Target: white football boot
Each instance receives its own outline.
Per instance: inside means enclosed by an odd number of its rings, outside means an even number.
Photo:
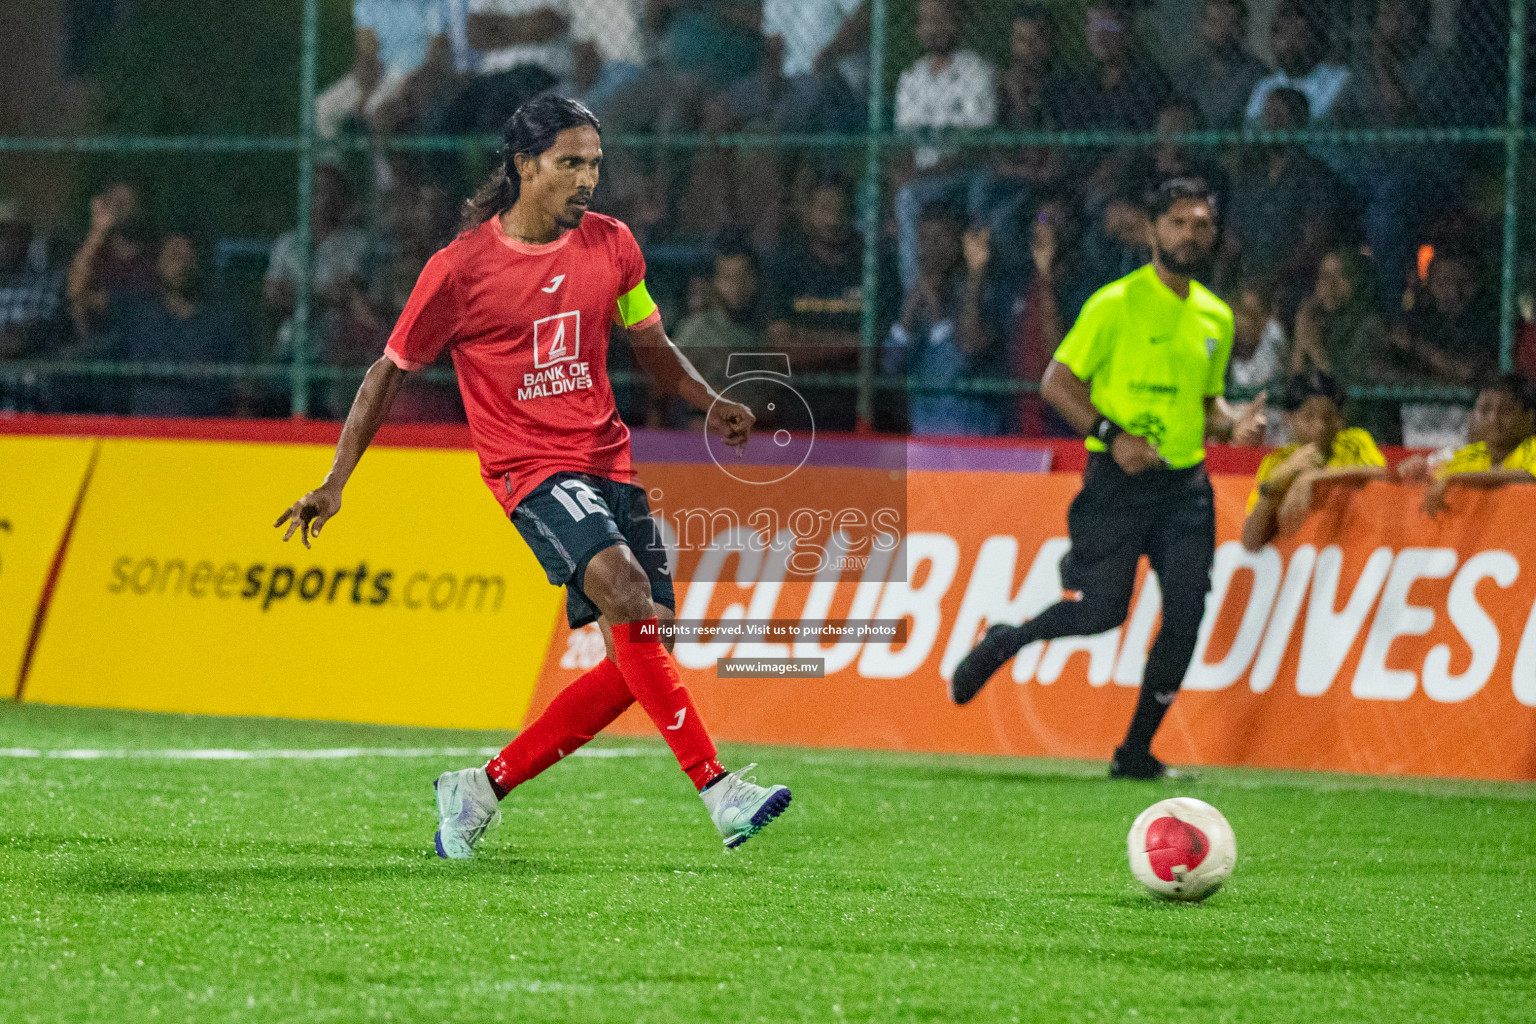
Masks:
[[[751,763],[740,770],[728,773],[699,794],[727,849],[734,849],[756,834],[788,807],[791,801],[791,791],[781,784],[766,788],[755,784],[755,778],[746,777],[746,773],[757,766]]]
[[[447,859],[471,859],[474,855],[474,847],[488,828],[501,820],[499,804],[484,767],[475,767],[461,770],[444,772],[434,783],[437,807],[440,823],[434,838],[437,855]]]

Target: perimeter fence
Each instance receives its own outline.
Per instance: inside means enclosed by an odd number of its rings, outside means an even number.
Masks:
[[[1521,201],[1532,141],[1527,12],[1521,0],[1147,0],[973,0],[551,0],[543,5],[482,0],[258,0],[240,5],[190,1],[71,4],[58,58],[86,88],[90,134],[0,136],[0,195],[22,178],[46,179],[62,197],[50,240],[0,250],[0,387],[10,408],[339,417],[428,254],[453,234],[458,204],[498,163],[496,126],[520,100],[548,88],[583,98],[604,118],[605,176],[597,205],[634,226],[674,337],[710,346],[821,348],[794,376],[824,398],[829,428],[1050,433],[1050,415],[1033,400],[1044,361],[1088,293],[1147,258],[1137,199],[1151,181],[1179,173],[1208,177],[1221,198],[1222,246],[1207,276],[1255,338],[1277,331],[1276,369],[1233,380],[1249,392],[1296,362],[1325,365],[1392,420],[1402,403],[1465,403],[1480,375],[1522,366],[1532,288]],[[618,346],[613,374],[630,418],[667,424],[681,414],[649,400]],[[451,367],[427,372],[411,406],[423,419],[455,416]]]

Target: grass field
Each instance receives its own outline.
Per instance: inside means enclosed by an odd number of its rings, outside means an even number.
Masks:
[[[1535,1021],[1536,1009],[1536,787],[1210,770],[1197,783],[1108,783],[1099,764],[727,747],[728,761],[761,760],[760,779],[791,784],[796,801],[784,818],[729,856],[661,744],[599,742],[618,756],[572,758],[515,793],[474,863],[446,863],[430,857],[432,777],[471,756],[224,760],[0,758],[0,1022],[96,1021],[679,1021]],[[491,734],[11,707],[0,710],[0,748],[63,749],[480,747],[505,739]],[[1223,809],[1238,834],[1239,862],[1230,886],[1202,905],[1165,905],[1144,894],[1126,871],[1124,836],[1135,814],[1155,799],[1184,792]]]

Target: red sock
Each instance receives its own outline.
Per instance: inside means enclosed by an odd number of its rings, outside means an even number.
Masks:
[[[516,786],[535,776],[585,744],[635,701],[616,663],[605,658],[600,663],[563,689],[537,719],[522,730],[516,738],[485,766],[499,797]]]
[[[717,751],[680,678],[676,666],[657,634],[657,618],[612,626],[615,657],[630,692],[656,725],[683,769],[692,778],[697,770],[716,759]]]

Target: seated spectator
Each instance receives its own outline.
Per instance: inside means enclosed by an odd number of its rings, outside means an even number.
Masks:
[[[1248,280],[1239,285],[1232,305],[1234,316],[1234,341],[1228,365],[1227,383],[1229,387],[1253,392],[1267,388],[1280,379],[1286,365],[1287,353],[1285,330],[1277,315],[1276,288],[1273,283],[1261,280]]]
[[[364,367],[377,358],[429,258],[453,237],[456,215],[453,202],[437,187],[409,180],[396,186],[386,199],[387,238],[379,246],[380,271],[370,289],[366,304],[354,304],[353,315],[327,351],[325,360],[329,365]],[[410,375],[390,408],[390,422],[437,422],[462,421],[463,415],[459,391],[454,381],[428,380],[417,374]],[[348,410],[354,381],[342,380],[328,385],[325,405],[338,414]],[[445,351],[436,365],[451,369],[450,352]]]
[[[1372,288],[1373,278],[1368,259],[1355,249],[1341,248],[1330,252],[1319,264],[1313,291],[1301,305],[1296,316],[1295,343],[1291,353],[1290,370],[1294,374],[1314,369],[1349,383],[1364,379],[1366,368],[1379,357],[1386,335],[1386,327],[1376,310]]]
[[[376,257],[376,246],[369,233],[355,226],[355,214],[349,182],[339,168],[329,164],[316,167],[311,215],[313,295],[312,327],[310,353],[328,356],[343,349],[356,320],[368,308],[367,285]],[[289,231],[274,241],[264,282],[263,298],[266,306],[285,317],[278,331],[276,357],[283,359],[293,358],[293,312],[299,273],[299,241],[296,231]]]
[[[60,274],[34,265],[32,259],[33,227],[22,215],[19,205],[13,200],[0,201],[0,359],[25,358],[44,348],[50,334],[55,333],[63,306],[64,283]]]
[[[1193,178],[1205,181],[1216,201],[1215,212],[1219,226],[1226,214],[1231,197],[1231,183],[1229,175],[1220,163],[1207,157],[1205,150],[1191,148],[1182,142],[1174,141],[1174,136],[1192,133],[1203,128],[1198,107],[1190,97],[1170,92],[1158,111],[1155,126],[1160,140],[1148,154],[1133,159],[1128,176],[1128,192],[1153,190],[1163,182],[1176,178]]]
[[[190,235],[173,232],[161,242],[156,262],[157,286],[153,291],[111,291],[101,341],[93,352],[100,357],[136,363],[220,364],[249,362],[252,354],[247,323],[230,308],[206,295],[203,259]],[[223,379],[150,379],[134,380],[128,388],[127,414],[166,417],[202,417],[230,415],[233,411],[233,388]]]
[[[350,72],[316,97],[316,129],[321,138],[335,138],[345,130],[367,126],[388,132],[402,131],[423,118],[436,100],[453,85],[453,54],[441,0],[353,0],[354,63]]]
[[[1480,270],[1470,250],[1441,246],[1430,263],[1424,288],[1412,297],[1412,306],[1393,326],[1376,371],[1381,377],[1413,383],[1464,386],[1491,376],[1497,369],[1499,346],[1497,302],[1482,280]],[[1462,406],[1439,403],[1403,403],[1401,411],[1403,443],[1411,447],[1439,447],[1460,443],[1467,433],[1469,411]]]
[[[1414,260],[1415,229],[1457,175],[1464,159],[1454,147],[1339,148],[1337,166],[1364,200],[1363,219],[1365,241],[1376,262],[1382,311],[1390,315],[1398,306]],[[1441,56],[1429,42],[1433,16],[1429,0],[1376,0],[1370,48],[1351,73],[1349,121],[1367,128],[1409,127],[1434,123],[1436,108],[1445,105],[1444,72]]]
[[[583,0],[572,9],[572,37],[576,40],[572,52],[572,69],[569,84],[571,97],[581,101],[606,122],[610,120],[610,106],[641,80],[647,59],[639,8],[643,0]]]
[[[1079,264],[1081,257],[1070,204],[1058,196],[1042,202],[1031,227],[1030,248],[1031,265],[1027,284],[1014,302],[1009,350],[1010,375],[1013,379],[1038,384],[1076,316],[1094,289],[1084,286]],[[1019,395],[1017,406],[1017,431],[1025,437],[1077,437],[1075,430],[1036,391]]]
[[[924,55],[900,76],[895,95],[895,128],[904,131],[960,127],[983,128],[994,125],[996,110],[995,68],[971,50],[960,49],[961,4],[934,0],[918,0],[917,36]],[[898,231],[898,255],[903,288],[911,292],[919,277],[918,223],[928,204],[961,202],[970,194],[975,172],[956,151],[921,145],[913,150],[911,165],[904,176],[908,179],[895,193],[894,208]]]
[[[824,179],[813,188],[800,211],[798,230],[772,257],[768,279],[768,344],[791,355],[794,373],[857,373],[864,299],[862,239],[853,231],[850,189],[835,179]],[[820,389],[804,391],[819,430],[854,430],[856,403],[852,389]],[[894,281],[879,290],[888,296],[894,289]]]
[[[148,291],[156,287],[156,272],[149,230],[143,216],[140,192],[132,185],[118,182],[91,199],[90,230],[71,263],[67,281],[67,295],[70,315],[78,338],[86,339],[98,329],[105,312],[109,293],[135,290]]]
[[[867,119],[868,45],[870,24],[868,0],[762,0],[762,28],[766,53],[778,59],[763,61],[758,74],[734,86],[727,101],[735,118],[742,122],[762,121],[777,128],[806,132],[850,132],[862,130]]]
[[[927,209],[919,226],[919,274],[915,286],[906,294],[900,318],[890,331],[882,367],[886,374],[906,373],[912,392],[909,399],[911,433],[915,435],[997,436],[1002,432],[1004,402],[988,396],[934,393],[931,389],[952,389],[977,377],[1001,375],[1000,341],[1005,317],[999,314],[996,289],[988,283],[989,241],[985,228],[966,232],[962,215],[957,210],[938,206]]]
[[[1136,6],[1129,0],[1095,0],[1087,6],[1085,17],[1085,41],[1090,60],[1079,70],[1062,74],[1053,81],[1043,100],[1046,121],[1051,127],[1066,130],[1102,129],[1128,131],[1150,131],[1171,89],[1167,79],[1153,61],[1138,53],[1132,42]],[[1124,148],[1106,151],[1079,149],[1067,158],[1069,174],[1084,182],[1090,203],[1112,192],[1135,154]]]
[[[1536,404],[1529,382],[1513,374],[1502,376],[1480,390],[1469,421],[1468,444],[1453,452],[1411,456],[1399,466],[1398,475],[1407,482],[1430,482],[1422,510],[1433,518],[1446,508],[1447,490],[1452,486],[1495,488],[1512,483],[1536,483]]]
[[[1084,35],[1089,61],[1079,70],[1066,72],[1052,82],[1043,100],[1048,121],[1058,129],[1111,129],[1142,131],[1150,129],[1171,88],[1166,77],[1151,60],[1137,52],[1132,39],[1136,9],[1132,0],[1091,0],[1085,12]]]
[[[1056,147],[1000,147],[993,155],[990,169],[977,177],[970,203],[973,217],[981,210],[981,221],[990,229],[996,253],[1021,252],[1027,246],[1029,221],[1043,193],[1052,190],[1062,176],[1065,164],[1062,150]],[[1010,28],[1010,62],[998,79],[996,127],[1010,131],[1035,131],[1047,129],[1044,102],[1046,93],[1056,77],[1055,29],[1050,9],[1037,2],[1024,2],[1016,6]]]
[[[684,88],[700,90],[705,93],[720,93],[758,67],[764,50],[761,0],[648,0],[647,21],[655,37],[662,62],[686,80]]]
[[[1280,0],[1272,14],[1270,37],[1272,54],[1279,70],[1255,84],[1248,100],[1245,117],[1249,123],[1269,128],[1266,102],[1276,89],[1291,89],[1302,93],[1308,101],[1308,118],[1293,128],[1333,123],[1336,109],[1350,82],[1350,71],[1345,67],[1326,59],[1328,41],[1323,25],[1324,5],[1318,0]]]
[[[1337,245],[1347,230],[1345,191],[1327,167],[1295,143],[1282,143],[1259,148],[1239,171],[1234,180],[1220,258],[1219,280],[1271,279],[1281,282],[1280,309],[1287,312],[1295,309],[1301,298],[1292,282],[1313,282],[1322,256]],[[1307,123],[1307,97],[1297,90],[1282,88],[1271,91],[1264,102],[1264,128],[1280,131],[1302,128]]]
[[[718,390],[727,387],[728,358],[731,354],[761,351],[764,347],[763,322],[757,257],[742,238],[728,235],[717,244],[712,277],[705,308],[684,318],[674,337],[674,341],[708,383]]]
[[[569,78],[573,70],[573,43],[571,35],[571,0],[463,0],[449,8],[460,15],[448,24],[459,71],[469,77],[435,119],[436,130],[450,134],[499,131],[509,116],[523,103]]]
[[[1255,85],[1270,71],[1248,48],[1248,6],[1246,0],[1205,0],[1197,29],[1198,41],[1195,51],[1175,77],[1179,89],[1195,99],[1204,123],[1214,128],[1225,129],[1240,126]]]
[[[1291,442],[1267,455],[1262,461],[1247,506],[1241,541],[1248,551],[1257,551],[1278,534],[1290,533],[1298,529],[1313,510],[1319,485],[1384,478],[1388,475],[1385,459],[1369,431],[1346,427],[1342,411],[1342,391],[1329,375],[1315,370],[1293,376],[1286,385],[1281,404]]]
[[[1081,237],[1079,257],[1073,266],[1078,279],[1072,283],[1071,290],[1085,299],[1100,288],[1147,264],[1151,258],[1150,241],[1151,224],[1139,191],[1127,183],[1117,193],[1100,204],[1088,203],[1084,211],[1087,226]],[[1068,319],[1069,325],[1075,317],[1075,311]]]

